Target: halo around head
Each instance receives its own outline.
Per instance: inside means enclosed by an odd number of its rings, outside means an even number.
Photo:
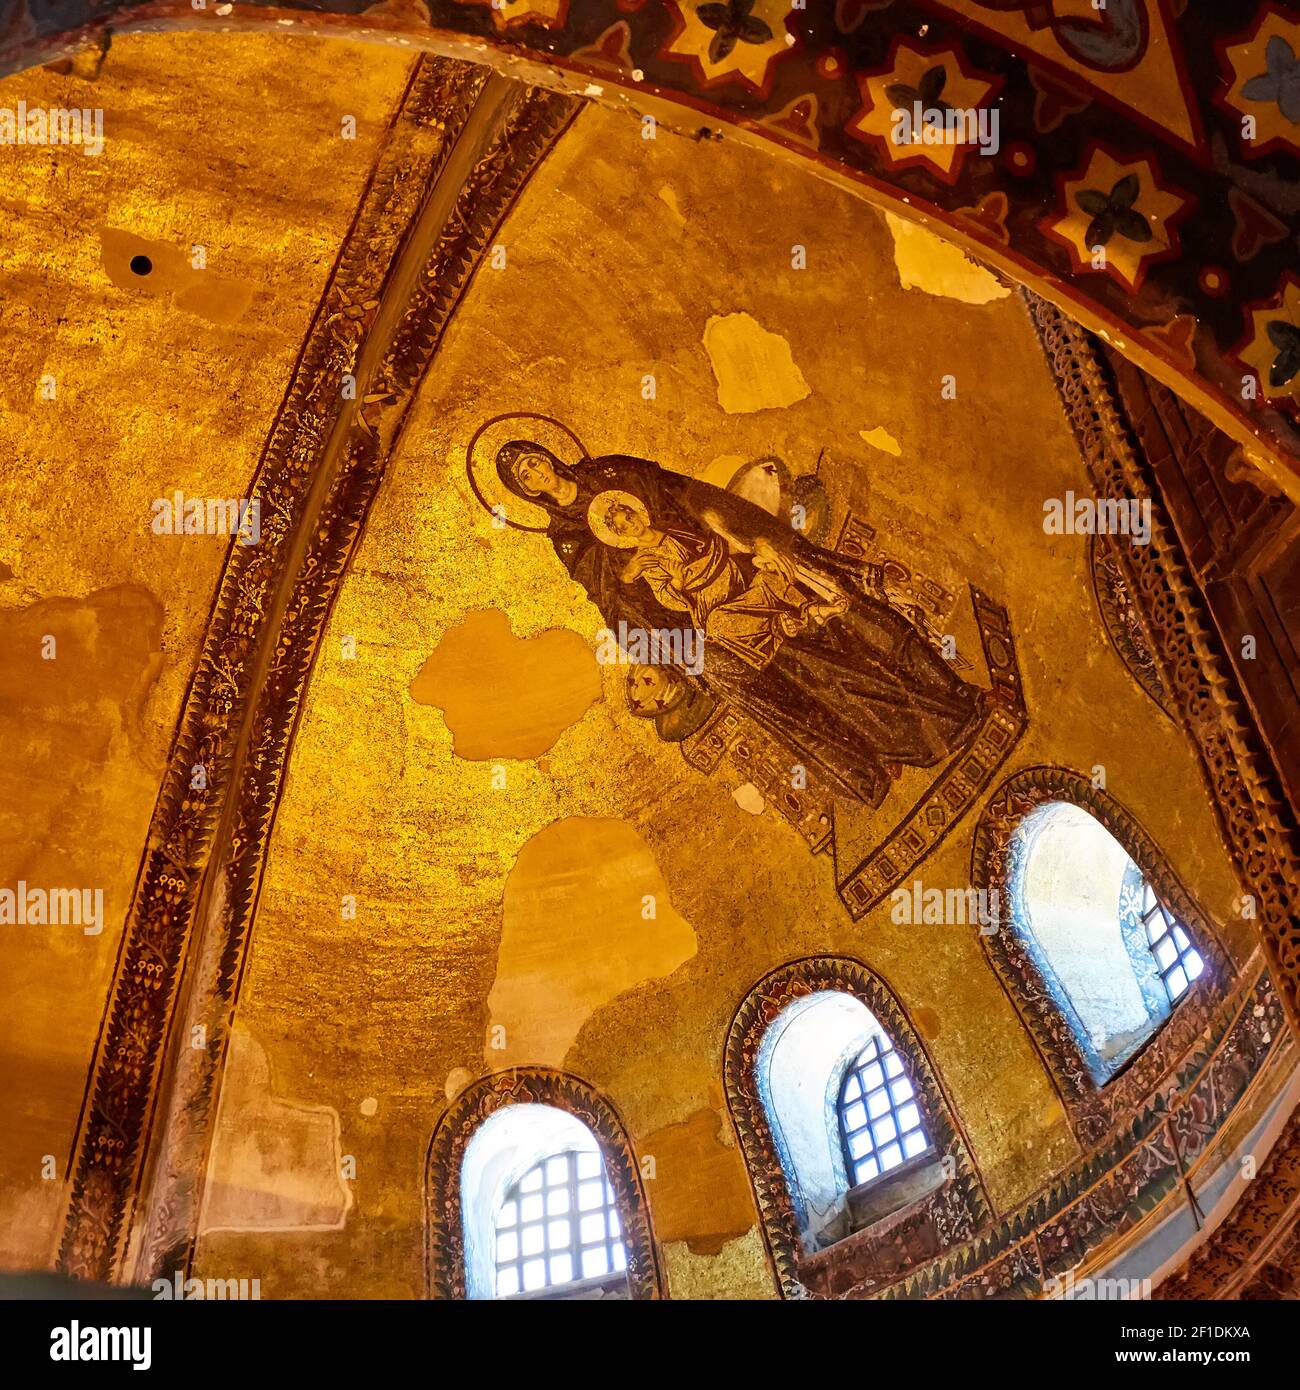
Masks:
[[[594,535],[605,544],[621,549],[634,547],[635,541],[633,537],[622,535],[610,525],[610,513],[615,509],[625,509],[638,515],[643,525],[648,527],[650,523],[648,512],[643,502],[633,494],[619,490],[606,490],[596,495],[590,503],[587,514],[588,524]]]
[[[531,532],[546,532],[549,517],[543,506],[531,504],[502,487],[495,468],[495,454],[503,443],[523,437],[529,438],[572,467],[579,465],[590,457],[583,443],[573,430],[554,418],[540,412],[508,412],[491,417],[477,428],[466,447],[466,474],[474,497],[484,509],[513,529]],[[530,421],[529,427],[522,431],[511,422]]]

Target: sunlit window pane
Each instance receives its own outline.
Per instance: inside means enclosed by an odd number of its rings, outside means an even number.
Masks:
[[[1166,910],[1149,885],[1144,882],[1142,898],[1142,917],[1151,951],[1170,1003],[1176,1003],[1204,971],[1204,961],[1193,945],[1183,925]]]
[[[507,1192],[496,1217],[496,1290],[498,1298],[536,1291],[626,1270],[626,1252],[622,1242],[615,1197],[600,1152],[570,1151],[542,1159]]]
[[[848,1068],[841,1086],[837,1117],[851,1185],[866,1183],[908,1159],[924,1152],[931,1146],[901,1060],[887,1037],[873,1036]]]

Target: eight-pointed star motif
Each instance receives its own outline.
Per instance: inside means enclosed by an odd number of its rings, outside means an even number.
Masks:
[[[996,92],[1000,82],[968,70],[956,50],[926,51],[906,41],[895,41],[885,68],[857,75],[863,105],[846,126],[849,134],[882,147],[892,165],[923,163],[948,183],[955,182],[965,158],[977,147],[968,136],[978,131],[978,114]],[[986,128],[996,131],[989,121],[1000,113],[994,108],[984,113]],[[925,129],[927,120],[936,123],[933,130]],[[918,124],[916,117],[918,110],[923,120]]]
[[[1244,344],[1237,349],[1237,356],[1250,367],[1257,381],[1260,394],[1266,399],[1300,406],[1300,278],[1288,273],[1278,291],[1269,302],[1246,310],[1250,326]]]
[[[1191,201],[1161,184],[1152,161],[1145,158],[1127,164],[1098,146],[1092,150],[1082,171],[1061,179],[1055,211],[1047,215],[1040,224],[1044,233],[1068,249],[1076,273],[1103,272],[1111,275],[1133,294],[1140,288],[1150,263],[1177,255],[1180,246],[1174,224],[1186,213]]]
[[[763,96],[769,92],[777,59],[792,50],[795,38],[785,23],[794,12],[794,6],[787,0],[669,0],[669,8],[676,13],[676,25],[663,50],[664,56],[690,61],[695,67],[702,86],[710,87],[727,81],[739,81]]]
[[[1253,36],[1241,43],[1229,45],[1223,53],[1233,75],[1225,91],[1219,92],[1218,101],[1242,119],[1241,149],[1249,156],[1260,156],[1279,144],[1300,150],[1300,24],[1270,6],[1263,10]]]

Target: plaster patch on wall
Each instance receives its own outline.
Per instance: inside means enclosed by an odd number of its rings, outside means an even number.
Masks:
[[[723,410],[731,414],[751,413],[762,409],[787,407],[809,396],[810,389],[794,360],[788,341],[779,334],[765,329],[747,312],[740,312],[722,316],[711,316],[706,323],[703,339],[718,384],[717,399]]]
[[[659,189],[658,196],[668,208],[677,224],[683,228],[686,224],[686,218],[681,212],[675,192],[669,185],[665,184]]]
[[[893,237],[895,262],[903,290],[916,288],[932,295],[951,298],[967,304],[981,305],[1010,296],[1010,287],[1001,283],[989,270],[971,259],[956,245],[943,239],[922,225],[887,212],[885,216]]]
[[[112,283],[120,289],[170,297],[175,307],[223,326],[234,324],[246,313],[254,298],[255,286],[193,265],[193,251],[168,242],[148,240],[133,233],[103,226],[100,231],[102,265]],[[132,269],[132,263],[138,256],[146,259],[150,268],[142,275]]]
[[[772,1300],[778,1297],[761,1235],[755,1227],[725,1245],[717,1256],[696,1255],[685,1241],[664,1242],[662,1246],[670,1297],[676,1299]]]
[[[343,1230],[353,1203],[352,1189],[343,1178],[340,1119],[334,1107],[282,1099],[272,1094],[269,1062],[262,1046],[246,1029],[233,1028],[221,1094],[221,1103],[205,1190],[200,1232]]]
[[[522,1062],[561,1066],[583,1024],[596,1009],[644,981],[668,976],[698,951],[695,931],[672,907],[667,885],[647,844],[633,827],[618,819],[574,817],[552,822],[523,845],[505,885],[502,931],[495,978],[489,998],[490,1023],[484,1060],[493,1068]]]
[[[767,805],[760,791],[751,781],[733,790],[733,798],[741,809],[753,815],[761,815]]]
[[[5,713],[18,715],[23,724],[14,728],[13,750],[30,738],[32,724],[45,720],[65,734],[75,731],[73,742],[95,761],[101,760],[110,735],[100,729],[106,704],[119,707],[110,723],[116,726],[124,713],[138,719],[162,664],[163,607],[154,595],[140,585],[126,584],[98,590],[83,598],[49,597],[22,608],[0,610],[0,695]],[[58,754],[65,771],[74,752],[66,745]],[[50,750],[44,745],[40,750],[46,760]]]
[[[556,627],[527,640],[514,636],[507,615],[497,608],[470,611],[461,623],[448,629],[409,686],[414,701],[441,709],[458,757],[477,761],[499,758],[532,759],[548,751],[565,730],[578,722],[601,696],[600,672],[590,645],[576,632]]]
[[[756,1215],[742,1157],[733,1145],[726,1144],[721,1116],[713,1109],[700,1108],[682,1122],[653,1132],[637,1147],[642,1159],[654,1158],[653,1201],[656,1233],[662,1242],[684,1241],[693,1254],[718,1256],[728,1243],[754,1227]]]
[[[882,426],[878,426],[870,430],[863,430],[859,432],[862,439],[874,447],[895,457],[901,457],[902,451],[901,446],[895,438]]]
[[[934,1009],[927,1006],[922,1006],[915,1009],[912,1014],[913,1021],[921,1035],[928,1041],[932,1041],[939,1036],[941,1029],[939,1015]]]
[[[141,777],[156,783],[157,768],[142,766],[133,754],[147,702],[162,669],[163,607],[147,589],[131,583],[98,590],[84,598],[50,597],[20,608],[0,610],[0,748],[0,851],[33,882],[76,883],[80,881],[79,853],[84,841],[93,842],[95,818],[107,814],[114,795],[125,797]],[[84,961],[84,954],[69,935],[53,934],[43,949]],[[120,905],[109,902],[105,915],[112,916]]]
[[[444,1092],[448,1101],[454,1100],[457,1095],[476,1078],[467,1068],[459,1067],[449,1072],[446,1078],[444,1086]]]

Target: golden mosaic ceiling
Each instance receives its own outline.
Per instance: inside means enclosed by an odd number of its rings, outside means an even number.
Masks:
[[[139,1281],[181,1250],[199,1275],[252,1268],[275,1295],[417,1297],[427,1292],[426,1152],[440,1118],[489,1074],[538,1068],[571,1074],[610,1098],[634,1148],[657,1159],[648,1201],[673,1295],[774,1297],[765,1213],[752,1191],[722,1066],[735,1017],[756,982],[805,957],[849,957],[886,982],[941,1084],[985,1217],[1002,1220],[1083,1164],[1093,1145],[975,931],[895,919],[885,894],[907,873],[962,884],[1003,779],[1078,768],[1124,808],[1204,915],[1224,989],[1193,1016],[1207,1030],[1261,984],[1259,934],[1240,909],[1241,879],[1189,736],[1136,673],[1097,600],[1098,555],[1084,537],[1046,532],[1042,500],[1096,486],[1025,299],[1005,274],[812,170],[737,140],[706,140],[458,62],[334,37],[212,34],[118,36],[105,54],[3,80],[0,103],[100,104],[113,118],[105,151],[6,163],[0,315],[9,344],[0,551],[0,882],[102,884],[95,930],[19,928],[9,944],[0,1061],[11,1082],[0,1132],[0,1263]],[[610,475],[646,460],[667,497],[698,481],[771,514],[799,502],[825,552],[852,558],[928,654],[941,650],[969,719],[937,755],[882,759],[869,793],[786,796],[778,774],[802,730],[741,701],[709,741],[637,706],[627,664],[596,657],[608,617],[548,537],[503,524],[533,514],[465,460],[477,429],[499,414],[524,436],[557,420]],[[1112,95],[1167,90],[1171,138],[1190,139],[1171,46],[1155,35]],[[171,525],[187,499],[256,499],[254,543]],[[763,46],[739,45],[729,68],[685,19],[671,54],[762,86]],[[984,11],[986,27],[1038,53],[1060,41],[1019,13]],[[292,68],[295,96],[266,121],[266,102]]]

